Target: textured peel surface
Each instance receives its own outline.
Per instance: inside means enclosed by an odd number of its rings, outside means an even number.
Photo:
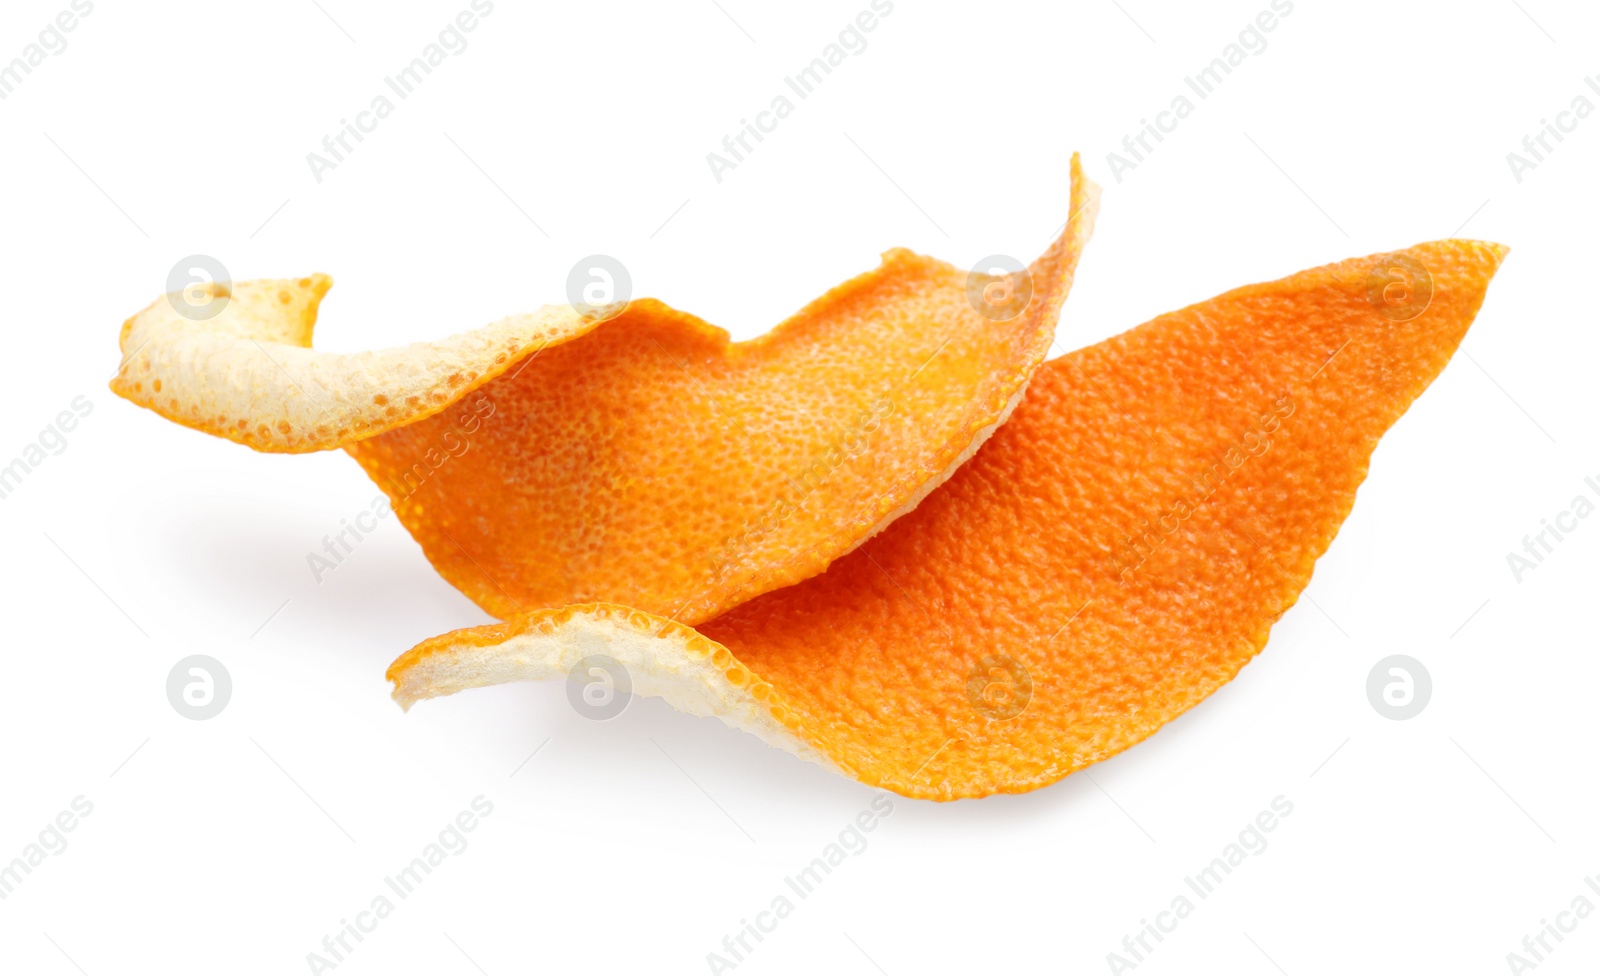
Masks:
[[[997,319],[970,299],[968,272],[901,249],[885,254],[880,267],[834,288],[766,335],[734,344],[725,332],[653,300],[636,301],[581,339],[549,348],[470,393],[445,412],[345,447],[389,496],[398,514],[440,574],[495,617],[507,618],[525,609],[593,602],[619,603],[693,624],[753,596],[815,575],[941,482],[1012,409],[1053,340],[1055,324],[1094,218],[1096,194],[1074,159],[1070,217],[1060,238],[1016,281],[996,282],[998,288],[1031,288],[1031,301]]]
[[[270,452],[345,448],[388,496],[396,513],[442,576],[494,616],[505,618],[529,608],[605,601],[696,623],[753,596],[814,575],[920,501],[1005,420],[1052,343],[1057,318],[1097,212],[1097,190],[1072,158],[1069,217],[1059,239],[1024,272],[973,280],[965,270],[903,250],[888,251],[878,268],[839,285],[758,339],[734,344],[721,329],[653,300],[637,300],[601,319],[556,307],[439,342],[374,353],[331,355],[307,348],[327,277],[240,284],[221,316],[190,322],[160,299],[123,328],[124,364],[112,386],[117,393],[187,425]]]
[[[1035,789],[1136,744],[1228,682],[1265,644],[1271,625],[1293,605],[1352,506],[1378,440],[1445,366],[1474,318],[1506,249],[1498,245],[1452,240],[1335,264],[1227,293],[1041,366],[1010,421],[923,503],[820,575],[751,600],[690,631],[657,616],[615,607],[533,611],[494,627],[465,629],[426,641],[397,660],[388,671],[400,703],[519,677],[535,677],[575,639],[570,620],[600,616],[655,648],[632,656],[630,667],[652,672],[653,693],[713,714],[864,781],[905,795],[942,800]]]

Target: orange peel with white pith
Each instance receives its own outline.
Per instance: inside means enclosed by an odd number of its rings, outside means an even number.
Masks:
[[[425,641],[398,659],[387,672],[401,705],[479,685],[566,674],[581,658],[602,653],[628,667],[635,694],[660,695],[692,714],[711,715],[869,784],[913,797],[943,800],[1037,789],[1138,743],[1229,681],[1265,645],[1271,625],[1292,607],[1355,501],[1377,441],[1446,365],[1475,317],[1506,250],[1497,244],[1451,240],[1309,270],[1275,282],[1239,288],[1043,365],[1010,421],[922,505],[820,575],[745,603],[693,629],[643,610],[605,604],[534,610],[503,623],[458,631]]]
[[[333,355],[308,348],[327,277],[238,284],[220,315],[190,322],[163,298],[129,321],[121,336],[125,362],[111,386],[117,393],[176,421],[268,452],[345,448],[388,495],[396,512],[440,574],[494,616],[509,617],[528,607],[610,600],[695,623],[765,591],[807,579],[917,504],[1004,422],[1053,340],[1056,320],[1093,222],[1098,194],[1073,157],[1069,219],[1059,239],[1025,271],[991,279],[901,249],[887,252],[878,268],[837,286],[762,337],[734,344],[724,331],[654,300],[637,300],[604,319],[554,307],[443,341],[372,353]]]

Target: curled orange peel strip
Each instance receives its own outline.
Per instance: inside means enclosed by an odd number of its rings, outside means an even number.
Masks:
[[[531,607],[609,600],[695,623],[759,594],[812,576],[922,501],[1007,418],[1052,342],[1057,318],[1094,220],[1098,194],[1073,157],[1070,217],[1059,239],[1024,272],[990,278],[900,249],[884,254],[881,266],[836,287],[757,340],[733,343],[724,331],[654,300],[636,300],[603,320],[554,307],[436,343],[355,355],[324,354],[309,349],[318,302],[329,286],[327,277],[239,284],[220,316],[191,323],[163,298],[128,322],[121,340],[126,362],[111,386],[116,392],[173,420],[271,452],[345,448],[388,495],[396,512],[440,574],[490,613],[503,619]]]
[[[402,705],[480,685],[567,674],[583,658],[602,653],[628,668],[635,694],[659,695],[692,714],[710,715],[869,784],[909,796],[942,800],[1033,790],[1136,744],[1228,682],[1265,644],[1272,624],[1294,604],[1352,506],[1378,440],[1445,366],[1474,318],[1506,249],[1496,244],[1449,240],[1319,268],[1229,292],[1041,366],[1011,420],[922,505],[820,575],[751,600],[693,629],[655,614],[604,604],[533,610],[505,623],[462,630],[425,641],[395,661],[387,674]]]
[[[194,320],[179,312],[186,298],[163,296],[123,324],[120,340],[123,360],[110,386],[115,393],[172,421],[267,452],[298,453],[334,449],[436,415],[544,347],[572,340],[598,327],[600,320],[567,307],[549,306],[534,314],[513,316],[489,326],[442,340],[379,351],[343,354],[314,351],[310,348],[319,305],[333,284],[330,276],[318,274],[303,278],[203,285],[194,290],[203,307],[220,307],[209,319]]]

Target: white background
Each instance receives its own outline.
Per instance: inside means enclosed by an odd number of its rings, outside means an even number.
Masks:
[[[1523,938],[1570,905],[1600,868],[1594,765],[1598,519],[1590,519],[1518,583],[1505,558],[1600,475],[1594,443],[1594,228],[1600,117],[1586,119],[1518,182],[1505,157],[1576,98],[1600,63],[1600,11],[1546,0],[1409,3],[1296,0],[1267,42],[1202,103],[1183,85],[1266,7],[1267,2],[933,3],[899,0],[853,56],[719,184],[705,158],[853,20],[867,0],[553,4],[500,0],[454,55],[319,184],[305,160],[468,2],[96,3],[67,41],[0,103],[0,264],[5,274],[0,463],[10,462],[80,393],[94,410],[0,507],[5,599],[0,747],[0,862],[16,856],[77,795],[94,804],[68,840],[0,903],[0,970],[19,973],[293,973],[480,793],[495,807],[455,855],[336,967],[343,974],[696,973],[873,799],[869,789],[650,699],[603,724],[576,715],[558,682],[487,689],[399,711],[382,671],[415,641],[487,618],[439,578],[392,519],[318,585],[305,557],[377,493],[343,453],[270,457],[178,427],[109,394],[121,321],[156,297],[183,255],[214,254],[238,278],[334,274],[317,346],[352,351],[447,335],[564,298],[565,275],[582,255],[613,253],[631,268],[635,295],[654,295],[750,338],[898,244],[965,266],[994,251],[1032,259],[1066,217],[1068,154],[1077,149],[1105,191],[1101,219],[1059,326],[1064,351],[1246,282],[1459,233],[1513,246],[1460,355],[1380,446],[1357,506],[1305,595],[1238,679],[1140,747],[1034,794],[940,805],[902,800],[855,854],[737,965],[737,973],[1109,972],[1108,956],[1280,794],[1294,807],[1255,855],[1137,966],[1147,974],[1504,973]],[[1431,705],[1409,722],[1380,718],[1363,690],[1373,663],[1395,652],[1420,658],[1434,677]],[[210,722],[180,717],[163,690],[172,664],[194,652],[218,657],[233,675],[232,703]],[[1106,155],[1180,93],[1198,105],[1147,161],[1115,180]],[[0,60],[18,56],[66,0],[9,0],[0,11]],[[1538,974],[1591,973],[1600,963],[1600,912],[1547,954]]]

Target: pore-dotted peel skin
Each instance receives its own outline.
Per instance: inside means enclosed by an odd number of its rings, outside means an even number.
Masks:
[[[833,289],[760,338],[733,344],[726,332],[654,300],[639,300],[599,317],[553,307],[440,342],[350,356],[308,349],[319,300],[331,284],[326,277],[238,284],[222,314],[200,323],[183,318],[164,297],[127,323],[121,339],[126,362],[111,386],[117,393],[187,425],[267,451],[347,450],[389,497],[397,514],[441,575],[493,615],[507,618],[527,608],[606,600],[696,623],[750,597],[812,576],[921,500],[1005,420],[1052,342],[1055,324],[1097,210],[1097,192],[1073,157],[1069,218],[1060,238],[1024,272],[972,281],[965,270],[900,249],[884,254],[881,266]]]
[[[490,613],[504,619],[526,609],[603,600],[696,624],[747,598],[812,576],[921,499],[1005,419],[1052,342],[1057,317],[1092,225],[1096,196],[1074,159],[1070,217],[1060,238],[1020,279],[990,283],[998,289],[1032,289],[1026,305],[973,303],[967,271],[901,249],[886,253],[880,267],[836,287],[761,338],[733,344],[725,332],[653,300],[636,301],[581,340],[551,346],[436,415],[345,447],[381,487],[438,572]]]
[[[626,633],[630,669],[647,670],[651,692],[698,714],[713,713],[803,755],[820,756],[849,775],[908,796],[945,800],[1035,789],[1138,743],[1232,678],[1265,644],[1271,625],[1292,606],[1351,508],[1377,441],[1445,366],[1475,316],[1506,249],[1498,245],[1452,240],[1328,266],[1223,294],[1042,366],[1009,422],[922,504],[820,575],[751,600],[689,631],[670,621],[617,606],[534,611],[496,626],[458,631],[423,643],[397,660],[388,673],[401,704],[482,684],[543,675],[575,648],[603,649],[600,624]]]

